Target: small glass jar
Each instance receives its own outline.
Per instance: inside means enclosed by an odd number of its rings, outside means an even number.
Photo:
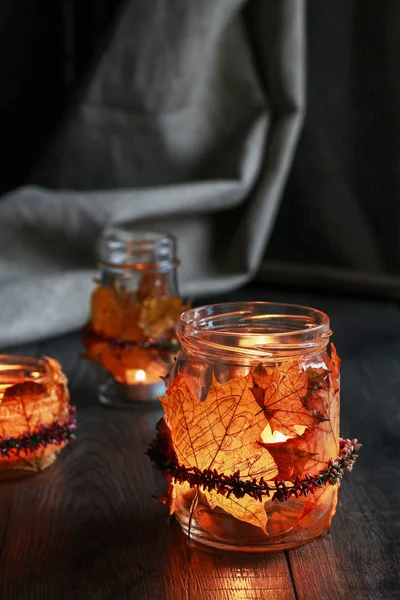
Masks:
[[[66,379],[58,362],[48,357],[41,359],[8,355],[0,355],[0,480],[21,477],[42,471],[52,464],[60,451],[74,435],[75,425],[75,409],[70,405]]]
[[[326,352],[331,332],[328,316],[317,310],[301,306],[258,302],[249,302],[205,306],[189,310],[181,316],[177,334],[182,347],[169,378],[166,398],[162,400],[166,415],[165,420],[179,465],[183,465],[189,474],[183,475],[181,469],[172,484],[171,508],[185,533],[194,541],[214,548],[254,552],[285,549],[302,545],[327,532],[337,504],[338,485],[318,485],[313,482],[339,454],[339,360],[332,345],[331,356]],[[253,484],[271,487],[270,495],[252,496]],[[200,476],[205,485],[194,485]]]
[[[163,379],[169,371],[179,346],[176,339],[175,330],[178,319],[185,307],[178,295],[176,244],[175,238],[165,233],[138,231],[129,231],[125,229],[109,229],[101,237],[98,248],[98,262],[101,275],[91,298],[91,321],[83,329],[83,342],[86,347],[86,357],[97,363],[99,375],[99,399],[103,404],[122,407],[134,407],[143,402],[155,400],[166,392]]]

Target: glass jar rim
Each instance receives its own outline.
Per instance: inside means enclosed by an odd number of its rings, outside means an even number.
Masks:
[[[256,301],[258,302],[237,302],[205,305],[188,310],[181,315],[177,331],[178,337],[184,349],[192,353],[207,355],[245,356],[257,360],[272,358],[280,358],[320,352],[328,344],[331,333],[329,316],[321,311],[307,306],[293,304]]]
[[[97,243],[97,255],[101,265],[114,267],[120,269],[132,269],[139,270],[151,267],[167,268],[179,264],[176,258],[176,238],[172,235],[166,232],[135,229],[130,229],[126,227],[110,227],[104,230]]]
[[[0,391],[2,387],[30,382],[39,384],[43,383],[47,384],[52,382],[54,373],[53,368],[46,357],[41,358],[4,354],[0,354]],[[2,402],[0,397],[0,408]]]

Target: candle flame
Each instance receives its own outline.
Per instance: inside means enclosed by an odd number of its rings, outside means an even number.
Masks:
[[[147,375],[145,371],[141,369],[127,369],[125,373],[126,383],[129,385],[133,385],[137,383],[141,383],[147,380]]]
[[[146,380],[146,374],[144,370],[139,369],[139,370],[136,371],[135,376],[135,380],[138,382],[142,382]]]
[[[277,443],[286,441],[289,438],[282,433],[276,430],[272,433],[272,431],[269,422],[264,429],[261,434],[261,438],[264,443]]]

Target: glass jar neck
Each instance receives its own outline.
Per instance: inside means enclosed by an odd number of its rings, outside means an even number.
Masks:
[[[131,231],[121,228],[107,229],[99,240],[97,252],[98,256],[99,266],[114,270],[122,271],[129,270],[153,272],[167,272],[175,269],[178,264],[176,256],[176,241],[174,237],[166,233],[142,231]]]
[[[327,347],[331,333],[329,319],[327,315],[315,309],[296,305],[261,302],[241,302],[225,304],[207,305],[189,310],[181,316],[177,334],[184,351],[206,359],[228,362],[248,364],[260,362],[273,362],[289,358],[318,355]]]

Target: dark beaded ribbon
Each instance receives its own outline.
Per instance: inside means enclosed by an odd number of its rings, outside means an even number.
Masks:
[[[76,428],[76,410],[75,406],[70,404],[68,408],[68,417],[65,422],[55,421],[49,425],[41,425],[33,431],[27,431],[17,437],[5,436],[0,436],[0,457],[4,457],[19,456],[20,453],[31,453],[39,449],[40,447],[45,448],[49,445],[60,445],[74,439],[75,435],[74,432]]]
[[[175,339],[157,340],[152,339],[140,341],[131,341],[120,338],[110,337],[103,334],[93,329],[90,325],[87,325],[82,328],[82,340],[94,340],[104,342],[122,348],[132,348],[136,347],[145,348],[156,348],[160,350],[169,350],[177,347],[177,342]]]
[[[232,475],[219,474],[216,470],[208,469],[201,470],[196,467],[188,468],[180,464],[174,450],[160,432],[151,444],[146,453],[153,462],[155,468],[178,483],[188,482],[191,487],[198,487],[208,491],[214,490],[228,498],[232,494],[238,499],[247,495],[260,501],[265,497],[282,502],[286,501],[292,496],[298,497],[306,496],[310,493],[315,494],[317,489],[323,487],[327,484],[332,485],[340,484],[345,471],[350,472],[358,456],[357,452],[361,447],[356,438],[352,440],[340,438],[340,449],[338,458],[329,461],[326,467],[316,475],[306,474],[303,478],[299,476],[290,482],[280,481],[267,482],[262,478],[258,480],[241,480],[239,470]]]

